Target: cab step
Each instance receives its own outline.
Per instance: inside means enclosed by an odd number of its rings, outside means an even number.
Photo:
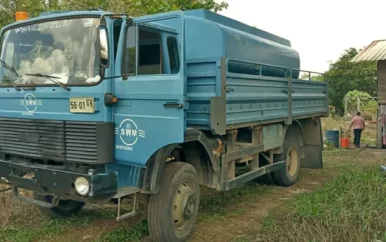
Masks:
[[[118,200],[117,213],[116,221],[121,221],[128,218],[135,216],[139,207],[139,199],[140,189],[137,187],[125,187],[119,189],[117,194],[113,197]],[[121,199],[125,197],[130,195],[134,196],[133,197],[132,211],[125,213],[121,215]]]

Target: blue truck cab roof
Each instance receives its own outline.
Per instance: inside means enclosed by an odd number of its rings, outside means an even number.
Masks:
[[[70,17],[75,16],[73,17],[80,16],[101,16],[104,14],[111,14],[110,12],[97,10],[96,11],[92,10],[94,11],[50,11],[41,13],[40,15],[36,17],[30,18],[26,20],[15,22],[5,26],[4,28],[11,28],[15,26],[22,25],[30,23],[37,21],[42,21],[60,17]]]

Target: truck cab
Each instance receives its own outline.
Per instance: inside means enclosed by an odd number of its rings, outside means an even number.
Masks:
[[[64,217],[77,213],[85,203],[116,204],[118,221],[136,214],[140,193],[148,200],[148,225],[154,241],[187,241],[194,226],[197,216],[200,198],[200,185],[225,191],[262,176],[274,177],[275,184],[289,186],[296,182],[301,167],[322,168],[320,125],[320,117],[328,114],[326,83],[306,82],[298,80],[299,57],[287,40],[206,11],[170,12],[136,18],[97,10],[93,11],[63,11],[42,13],[39,17],[20,20],[1,29],[0,79],[0,182],[9,185],[15,197],[37,205],[44,213],[54,217]],[[133,198],[133,210],[125,214],[120,213],[121,199],[129,196]],[[33,198],[22,196],[18,189],[33,190]],[[242,174],[237,172],[239,165],[248,170]]]

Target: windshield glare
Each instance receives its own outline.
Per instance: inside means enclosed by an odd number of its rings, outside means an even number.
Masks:
[[[95,18],[80,18],[74,19],[59,20],[29,25],[8,30],[3,35],[2,39],[1,60],[15,69],[20,77],[0,64],[0,86],[9,86],[13,82],[18,85],[53,85],[52,81],[48,80],[44,77],[29,76],[25,74],[37,74],[49,75],[57,77],[60,82],[67,85],[76,84],[91,84],[100,81],[99,70],[99,63],[96,53],[97,39],[99,19]]]

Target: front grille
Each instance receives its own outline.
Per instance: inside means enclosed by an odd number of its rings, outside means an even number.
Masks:
[[[85,160],[89,160],[93,162],[97,162],[98,158],[97,151],[98,151],[97,146],[97,128],[95,123],[73,123],[67,122],[65,126],[66,142],[66,155],[67,161],[74,162],[82,162]]]
[[[105,163],[112,162],[113,132],[113,125],[110,123],[84,122],[61,121],[36,120],[0,118],[0,152],[7,154],[11,154],[26,157],[45,160],[51,160],[59,162],[88,163]]]

